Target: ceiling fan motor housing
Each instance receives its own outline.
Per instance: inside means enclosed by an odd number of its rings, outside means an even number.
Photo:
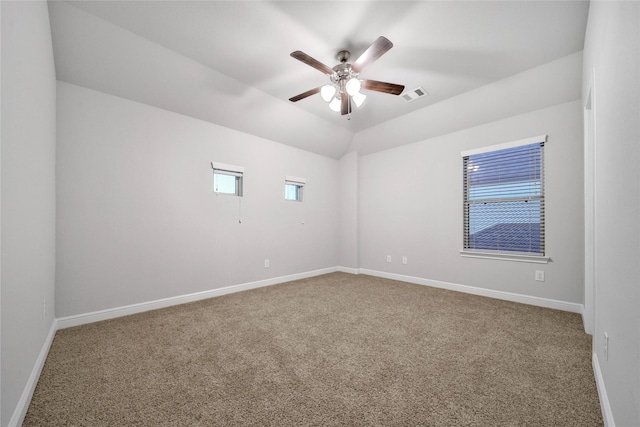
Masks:
[[[347,50],[342,50],[337,53],[336,57],[341,63],[345,63],[350,57],[351,55],[349,51]]]
[[[358,74],[354,73],[352,69],[351,64],[344,62],[333,67],[334,73],[331,77],[331,81],[335,84],[338,84],[340,87],[340,92],[345,93],[345,88],[346,82],[352,78],[357,78]]]

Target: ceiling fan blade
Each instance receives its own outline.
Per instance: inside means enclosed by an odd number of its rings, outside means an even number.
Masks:
[[[393,43],[387,39],[383,36],[381,36],[375,41],[370,45],[367,49],[352,65],[352,70],[357,73],[358,73],[364,68],[376,60],[390,49],[393,47]]]
[[[395,95],[400,95],[404,89],[404,85],[400,85],[391,83],[383,82],[372,80],[364,80],[361,87],[364,89],[376,91],[390,94]]]
[[[319,87],[312,89],[288,99],[292,102],[296,102],[307,97],[315,94],[320,92],[321,88],[322,87]]]
[[[351,108],[350,97],[346,94],[342,94],[341,101],[341,115],[346,115],[351,113]]]
[[[334,70],[326,65],[320,62],[308,55],[301,51],[296,51],[289,54],[294,58],[330,76],[334,74]]]

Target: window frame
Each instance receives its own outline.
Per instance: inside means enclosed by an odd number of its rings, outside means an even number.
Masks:
[[[220,163],[212,162],[211,164],[213,171],[213,190],[216,195],[220,195],[242,197],[243,195],[243,189],[244,167]],[[235,177],[235,192],[233,193],[221,191],[217,191],[215,183],[216,181],[216,175],[229,176]]]
[[[306,184],[306,179],[298,177],[286,175],[285,178],[284,197],[285,201],[296,202],[304,202],[304,187]],[[292,199],[287,197],[287,186],[296,186],[296,198]]]
[[[544,171],[544,157],[545,147],[547,140],[547,135],[539,136],[485,147],[477,149],[464,151],[461,153],[463,168],[463,225],[462,230],[463,236],[463,247],[460,251],[461,257],[480,258],[525,262],[538,263],[548,263],[549,258],[546,252],[545,242],[546,238],[545,221],[545,195],[544,188],[545,184]],[[541,147],[540,174],[540,196],[534,199],[540,201],[540,223],[541,243],[540,253],[532,253],[519,251],[480,249],[470,249],[468,243],[469,223],[468,225],[469,202],[468,197],[470,192],[466,182],[468,175],[466,165],[470,156],[530,145],[539,143]]]

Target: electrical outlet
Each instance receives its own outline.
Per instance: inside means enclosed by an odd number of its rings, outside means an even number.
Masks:
[[[264,267],[267,268],[271,267],[270,266],[270,261],[269,259],[265,259],[264,263]]]
[[[538,270],[536,271],[535,272],[535,280],[538,281],[544,282],[545,280],[545,272],[543,271]]]
[[[387,255],[386,260],[387,263],[391,263],[391,255]]]
[[[408,257],[404,256],[402,258],[402,264],[405,264],[405,266],[408,262],[407,258]]]
[[[604,332],[604,338],[603,342],[604,350],[604,357],[605,361],[608,361],[609,357],[609,337],[607,332]]]

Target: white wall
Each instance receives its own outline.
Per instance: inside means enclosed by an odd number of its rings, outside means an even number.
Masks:
[[[353,271],[359,267],[358,258],[358,166],[359,157],[357,152],[350,152],[343,156],[339,162],[339,253],[339,265],[349,271]]]
[[[55,103],[56,87],[50,29],[46,2],[14,2],[2,1],[0,5],[2,12],[2,54],[1,207],[1,271],[1,318],[1,426],[20,423],[37,378],[34,369],[50,341],[54,319],[55,233]],[[46,315],[42,310],[46,301]]]
[[[360,267],[376,271],[554,300],[582,305],[583,227],[582,111],[579,100],[490,123],[416,143],[360,157]],[[462,258],[458,252],[462,247],[462,151],[542,135],[549,135],[545,149],[546,209],[546,253],[552,261],[545,265],[499,260]],[[535,282],[534,270],[545,270],[546,282]],[[403,256],[409,257],[406,266],[400,262]],[[386,263],[386,255],[391,255],[392,263]]]
[[[211,68],[84,11],[67,2],[51,1],[49,5],[54,36],[54,51],[56,59],[56,71],[58,80],[72,83],[200,119],[234,129],[243,129],[249,133],[328,156],[338,158],[346,152],[353,136],[351,131],[305,111],[285,99],[277,99]],[[310,128],[324,130],[321,132],[309,132]],[[286,123],[277,124],[283,118],[287,118]],[[82,38],[81,34],[91,34]]]
[[[57,210],[57,232],[56,313],[59,318],[331,267],[338,265],[338,161],[192,118],[65,83],[58,82]],[[245,166],[244,198],[216,194],[212,190],[211,161]],[[303,203],[284,201],[284,178],[286,174],[307,178]],[[270,259],[270,268],[264,268],[264,259]]]
[[[580,99],[580,80],[582,61],[582,52],[577,52],[567,56],[461,94],[359,132],[354,137],[349,149],[358,151],[361,155],[433,138],[517,115]]]
[[[586,103],[591,88],[595,123],[595,165],[586,170],[587,182],[595,182],[595,231],[591,229],[595,246],[595,298],[594,367],[599,379],[601,398],[604,402],[607,425],[628,426],[640,426],[640,224],[640,175],[638,165],[640,157],[640,2],[611,2],[591,1],[584,52],[583,97]],[[609,348],[608,361],[604,353],[604,332],[609,335]]]

